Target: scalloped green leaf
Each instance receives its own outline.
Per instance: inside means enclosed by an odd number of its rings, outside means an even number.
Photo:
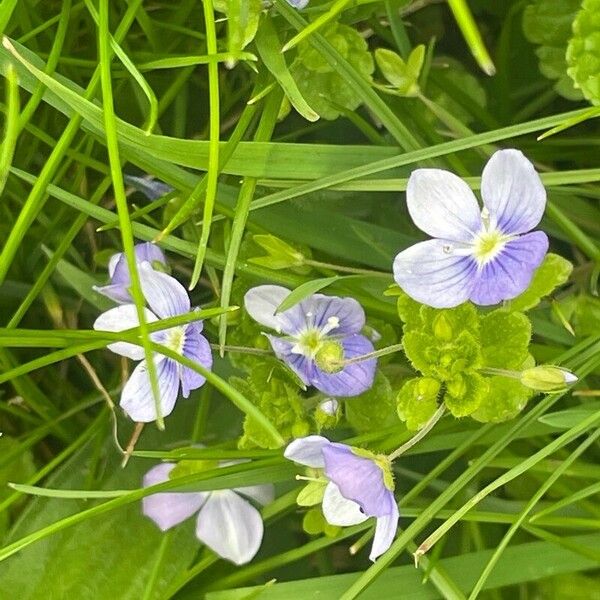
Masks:
[[[480,336],[484,365],[489,367],[509,369],[520,369],[528,356],[528,351],[532,330],[530,321],[523,313],[515,312],[507,312],[500,309],[492,312],[482,318]]]
[[[396,408],[398,417],[405,422],[408,429],[413,430],[418,430],[431,418],[437,409],[440,385],[435,379],[424,377],[407,380],[398,393],[396,400]]]
[[[481,422],[500,422],[508,420],[517,415],[526,405],[528,401],[532,396],[533,392],[525,387],[517,380],[499,376],[495,376],[487,378],[488,388],[481,401],[479,407],[471,416],[475,419]]]
[[[459,373],[450,380],[446,382],[446,389],[443,400],[449,411],[456,417],[462,417],[470,415],[479,408],[488,390],[488,383],[484,377],[476,372],[472,371]]]

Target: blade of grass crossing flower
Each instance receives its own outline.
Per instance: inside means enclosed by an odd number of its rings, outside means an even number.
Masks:
[[[253,177],[246,177],[242,183],[239,193],[234,216],[221,286],[221,296],[220,301],[221,307],[225,307],[229,304],[238,256],[244,233],[250,205],[252,201],[256,187],[257,179]],[[268,97],[265,103],[261,119],[254,137],[257,142],[270,140],[276,123],[282,98],[282,94],[278,91],[273,91]],[[222,315],[219,321],[219,337],[220,355],[224,356],[224,347],[226,343],[227,323],[227,315]]]
[[[600,428],[598,428],[567,457],[546,480],[523,509],[516,520],[511,526],[501,541],[497,546],[478,579],[469,596],[469,600],[475,600],[483,588],[486,581],[512,538],[538,503],[552,486],[565,472],[597,439],[600,435]]]
[[[161,411],[157,373],[152,353],[144,308],[145,304],[138,271],[134,247],[134,238],[128,208],[119,154],[119,148],[113,100],[110,58],[109,7],[109,0],[100,0],[99,8],[98,35],[99,56],[102,94],[105,122],[105,132],[112,180],[120,226],[122,243],[131,279],[131,291],[135,304],[140,327],[141,339],[145,353],[146,361],[157,417],[156,421],[159,429],[164,429],[164,421]]]
[[[448,0],[449,6],[471,52],[479,65],[487,75],[494,75],[496,71],[495,67],[482,38],[466,0]]]
[[[304,299],[312,294],[316,293],[340,279],[340,276],[329,277],[308,281],[294,289],[281,303],[277,308],[276,313],[283,312],[291,308]],[[346,279],[353,276],[348,276],[343,278]]]
[[[337,17],[352,0],[336,0],[331,6],[328,11],[322,14],[303,29],[285,44],[281,51],[284,52],[291,49],[304,40],[313,33],[326,24]]]
[[[13,158],[19,133],[19,112],[20,108],[19,89],[17,74],[14,68],[10,68],[7,74],[6,97],[6,105],[7,107],[4,126],[4,134],[0,150],[0,196],[2,194]]]
[[[115,54],[134,79],[146,97],[149,105],[149,113],[144,131],[148,134],[151,133],[155,126],[158,118],[158,101],[152,89],[144,77],[118,43],[113,36],[109,34],[110,45]],[[95,23],[98,25],[99,19],[98,12],[90,0],[84,0],[87,8]]]
[[[209,161],[201,233],[197,254],[189,287],[190,291],[195,287],[200,277],[208,244],[217,189],[219,170],[220,107],[218,62],[210,62],[208,66],[209,94]],[[213,0],[203,0],[203,7],[206,31],[207,53],[212,56],[217,53],[217,40],[213,4]]]
[[[9,234],[0,254],[0,285],[3,283],[14,258],[28,229],[43,207],[46,199],[46,188],[53,178],[70,146],[84,118],[78,113],[73,115],[40,172],[39,176],[23,206],[16,221]],[[143,0],[133,0],[128,7],[114,37],[118,41],[123,38],[134,20],[137,9]],[[83,96],[84,100],[90,100],[94,95],[100,82],[100,68],[97,67]],[[4,47],[21,61],[23,60],[16,52],[13,45],[5,36],[2,41]]]

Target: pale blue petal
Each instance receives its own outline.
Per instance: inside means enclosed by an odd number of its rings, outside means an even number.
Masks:
[[[515,238],[508,242],[499,254],[492,260],[483,266],[479,273],[477,282],[470,294],[470,300],[479,305],[491,305],[514,298],[526,290],[532,279],[534,272],[543,260],[548,248],[548,239],[545,233],[538,231]]]
[[[450,172],[438,169],[416,169],[409,177],[406,194],[408,210],[416,226],[423,231],[433,237],[446,239],[458,242],[470,242],[475,234],[481,229],[481,219],[480,210],[474,194],[467,184],[457,176]]]
[[[377,360],[373,358],[346,365],[341,371],[334,373],[327,373],[314,366],[310,383],[325,394],[340,397],[349,397],[359,395],[372,387],[377,364]],[[373,352],[374,348],[370,340],[362,335],[354,334],[337,341],[342,344],[344,351],[344,359],[350,359]]]
[[[391,503],[393,507],[391,514],[382,516],[377,518],[375,533],[371,550],[369,557],[371,561],[375,561],[378,557],[387,551],[393,542],[397,530],[399,515],[398,508],[393,494],[389,492],[391,496]]]
[[[446,240],[434,239],[415,244],[396,256],[393,267],[395,282],[414,300],[436,308],[448,308],[456,306],[468,300],[477,280],[477,262],[467,254],[470,250]]]
[[[276,313],[277,309],[286,297],[290,294],[290,290],[282,286],[270,285],[262,285],[250,289],[245,295],[244,300],[244,305],[248,313],[255,321],[280,333],[282,332],[290,335],[294,335],[305,328],[305,317],[299,305],[294,306],[289,310],[280,313]]]
[[[512,235],[528,232],[538,225],[544,212],[546,203],[546,192],[539,176],[531,162],[518,150],[511,149],[499,151],[493,154],[483,170],[481,185],[482,199],[489,212],[491,226],[497,225],[505,234]]]
[[[234,491],[252,500],[258,504],[263,506],[273,502],[275,493],[274,486],[270,484],[266,484],[262,485],[246,486],[232,489]]]
[[[341,492],[336,484],[330,481],[325,488],[322,504],[323,515],[329,524],[342,527],[355,525],[363,522],[369,517],[362,512],[359,504],[342,496]]]
[[[189,312],[191,307],[190,300],[187,292],[183,286],[174,278],[164,273],[153,270],[149,262],[143,262],[139,268],[140,281],[144,296],[150,307],[160,318],[165,318],[175,316]]]
[[[261,545],[264,529],[261,515],[255,507],[231,490],[219,490],[211,493],[209,498],[200,511],[198,515],[196,534],[199,540],[221,557],[239,565],[249,562],[256,554]]]
[[[299,306],[307,326],[321,330],[325,329],[333,335],[339,335],[359,333],[365,325],[365,313],[360,304],[354,298],[345,298],[315,294],[301,302]]]
[[[143,360],[134,370],[122,391],[120,405],[127,414],[136,422],[150,422],[155,421],[157,417],[154,398],[147,368],[146,360]],[[172,412],[177,399],[179,388],[179,375],[177,363],[161,355],[154,355],[156,370],[159,396],[162,416],[166,417]]]
[[[323,448],[330,444],[329,440],[322,436],[313,435],[296,439],[287,446],[284,452],[285,458],[306,466],[314,468],[323,468],[325,464],[323,454]]]
[[[142,498],[143,514],[153,520],[162,531],[166,531],[190,517],[198,511],[209,496],[208,492],[180,493],[162,492]],[[169,480],[169,474],[176,465],[172,463],[160,463],[145,474],[143,481],[143,487],[149,487]]]
[[[165,183],[150,176],[146,176],[142,177],[124,174],[124,178],[127,184],[132,186],[138,191],[142,193],[150,200],[155,200],[174,190],[173,187]]]
[[[187,326],[185,336],[185,340],[183,348],[183,355],[209,370],[212,368],[213,359],[209,342],[200,333],[195,322]],[[202,386],[205,382],[204,376],[186,366],[182,366],[181,371],[181,375],[182,393],[185,399],[189,396],[190,391],[194,390]]]
[[[306,386],[310,385],[316,369],[313,360],[302,354],[292,352],[295,343],[270,335],[266,335],[277,357],[285,362],[288,367],[293,371]]]

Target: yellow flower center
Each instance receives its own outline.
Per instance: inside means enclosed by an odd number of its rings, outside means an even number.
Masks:
[[[185,326],[178,326],[168,330],[166,340],[164,345],[171,349],[179,354],[183,354],[183,349],[185,342],[185,337],[186,330]]]
[[[497,229],[481,231],[474,241],[474,256],[480,266],[482,266],[494,259],[503,249],[506,244],[510,239],[510,236],[507,236]]]

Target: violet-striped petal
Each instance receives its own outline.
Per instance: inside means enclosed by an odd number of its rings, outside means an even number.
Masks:
[[[292,348],[295,346],[295,342],[291,342],[287,340],[270,335],[266,335],[277,357],[285,362],[285,363],[299,378],[305,386],[311,385],[311,381],[314,377],[314,373],[316,368],[312,359],[302,354],[292,352]]]
[[[391,514],[382,516],[377,518],[375,533],[369,557],[371,561],[375,561],[378,557],[388,550],[394,539],[398,525],[399,514],[397,505],[392,493],[390,491],[391,501],[393,508]]]
[[[142,193],[150,200],[155,200],[174,190],[173,187],[148,175],[142,177],[124,174],[124,178],[127,184],[132,186],[138,191]]]
[[[334,373],[327,373],[314,366],[310,383],[325,394],[340,397],[349,397],[359,395],[372,387],[377,361],[373,358],[345,365],[342,370]],[[373,352],[374,348],[370,340],[363,335],[353,334],[338,340],[344,350],[344,359],[355,358]]]
[[[134,370],[122,391],[120,405],[127,414],[136,422],[151,422],[157,420],[156,408],[146,361],[144,359]],[[161,355],[154,355],[157,376],[158,390],[162,417],[166,417],[171,413],[175,405],[179,389],[179,377],[177,363]]]
[[[492,226],[497,225],[502,232],[508,235],[520,234],[530,231],[538,225],[545,209],[546,201],[546,192],[539,176],[531,162],[519,151],[513,149],[499,151],[493,154],[483,170],[481,184],[481,192],[483,201],[490,214],[490,222]]]
[[[274,499],[274,486],[269,484],[262,485],[246,486],[237,488],[233,488],[233,491],[246,497],[252,500],[256,503],[263,506],[271,503]]]
[[[309,328],[324,329],[334,335],[342,335],[359,333],[365,325],[365,313],[360,304],[354,298],[345,298],[315,294],[299,303],[300,309],[304,315],[306,324]]]
[[[451,242],[437,239],[434,239],[418,243],[399,253],[395,258],[393,268],[395,281],[408,295],[419,302],[437,308],[447,308],[456,306],[466,301],[469,297],[476,281],[477,264],[473,258],[466,253],[471,252],[462,245],[455,245]]]
[[[249,562],[256,554],[261,544],[264,530],[261,516],[258,510],[231,490],[220,490],[213,492],[198,514],[196,532],[197,538],[221,557],[239,565]]]
[[[186,313],[190,311],[191,304],[188,294],[184,287],[175,279],[167,274],[154,270],[148,262],[143,262],[139,268],[140,281],[144,296],[150,307],[160,318],[166,318]]]
[[[379,517],[390,514],[392,510],[389,491],[384,484],[383,471],[372,459],[354,454],[348,445],[336,443],[331,443],[323,447],[323,452],[326,476],[337,485],[342,495],[346,498],[358,503],[366,515]]]
[[[363,522],[369,517],[362,512],[359,504],[344,497],[335,483],[329,482],[325,489],[322,504],[323,515],[329,524],[342,527],[355,525]]]
[[[284,457],[299,464],[313,468],[325,468],[323,452],[323,448],[330,444],[329,440],[322,436],[312,435],[293,440],[286,448],[284,452]]]
[[[211,369],[213,361],[210,345],[206,338],[200,334],[201,329],[195,322],[186,326],[185,339],[183,347],[183,355],[198,364],[209,370]],[[202,386],[206,381],[204,376],[190,368],[186,366],[181,366],[181,375],[182,393],[185,399],[189,396],[190,392]]]
[[[182,493],[162,492],[142,498],[143,514],[152,519],[161,530],[165,531],[189,518],[199,510],[209,496],[207,492]],[[143,487],[149,487],[169,480],[169,474],[176,465],[172,463],[160,463],[145,474],[143,481]]]
[[[129,286],[129,282],[127,285],[119,284],[111,284],[103,286],[93,286],[93,290],[114,301],[121,304],[131,303],[133,300],[131,295],[128,290]]]
[[[93,328],[98,331],[119,332],[139,326],[138,314],[136,306],[132,304],[125,304],[111,309],[99,315],[93,324]],[[136,360],[142,360],[145,355],[144,349],[139,345],[126,342],[115,342],[107,346],[112,352]],[[158,320],[156,316],[144,307],[144,313],[147,324]]]
[[[277,309],[283,300],[290,294],[290,290],[282,286],[270,285],[262,285],[250,289],[244,296],[244,305],[249,315],[257,322],[278,332],[293,335],[305,328],[306,319],[299,304],[286,311],[276,313]]]
[[[484,305],[490,305],[516,297],[527,289],[535,271],[542,261],[548,249],[548,239],[545,233],[538,231],[518,237],[506,243],[500,254],[481,268],[477,281],[470,294],[470,298],[475,304]]]
[[[467,184],[457,176],[450,172],[438,169],[416,169],[410,176],[407,184],[406,197],[408,210],[415,224],[423,231],[433,237],[446,239],[458,242],[469,242],[481,227],[481,219],[480,210],[474,194]]]

